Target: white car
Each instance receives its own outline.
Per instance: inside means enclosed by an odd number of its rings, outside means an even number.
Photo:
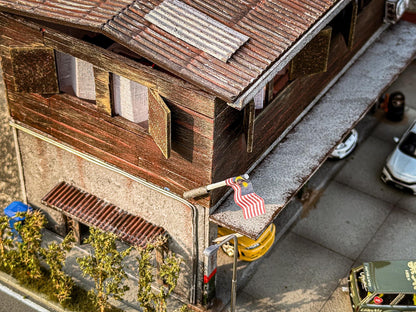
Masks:
[[[382,171],[381,179],[386,183],[416,195],[416,119],[404,134],[401,139],[395,138],[395,140],[398,144],[392,153],[388,157]]]
[[[354,129],[351,130],[351,131],[344,139],[333,151],[330,156],[330,158],[342,159],[346,157],[353,151],[357,144],[358,140],[358,132]]]

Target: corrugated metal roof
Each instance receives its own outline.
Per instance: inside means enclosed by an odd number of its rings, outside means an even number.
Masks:
[[[177,0],[164,0],[161,4],[147,14],[144,18],[148,21],[178,38],[225,62],[226,62],[237,49],[250,38],[218,22],[214,19],[205,14],[182,2]]]
[[[145,19],[146,15],[163,2],[159,0],[148,1],[142,0],[131,1],[111,0],[104,1],[70,0],[66,1],[54,0],[45,1],[31,0],[20,1],[0,0],[0,9],[43,19],[53,19],[76,25],[89,26],[117,40],[134,51],[158,65],[228,102],[232,102],[242,95],[253,83],[265,80],[261,75],[280,59],[302,38],[311,39],[306,35],[327,12],[337,3],[346,3],[351,0],[245,0],[183,0],[183,2],[220,23],[250,38],[242,47],[238,49],[226,63],[159,28]],[[205,21],[201,20],[194,25],[202,28]]]
[[[42,198],[42,203],[49,207],[53,208],[89,226],[95,227],[107,232],[112,232],[122,240],[130,244],[143,247],[148,243],[152,242],[161,235],[165,235],[166,231],[162,227],[156,226],[138,216],[133,215],[99,198],[65,182],[61,182]]]

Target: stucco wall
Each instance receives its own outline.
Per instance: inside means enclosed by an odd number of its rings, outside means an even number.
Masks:
[[[408,10],[413,13],[416,13],[416,0],[410,0],[409,4],[409,8]]]
[[[193,237],[192,225],[193,215],[192,209],[174,199],[168,197],[118,173],[93,163],[44,141],[22,131],[18,131],[18,135],[21,151],[28,202],[33,206],[42,208],[48,215],[50,227],[59,232],[63,233],[62,217],[60,213],[41,204],[41,198],[57,184],[61,181],[66,181],[119,207],[124,210],[142,217],[153,224],[164,227],[171,237],[169,248],[174,252],[184,258],[185,262],[181,272],[182,275],[178,289],[180,294],[186,297],[189,292],[192,274],[192,259]],[[204,212],[201,208],[198,224],[199,247],[202,251],[204,247]]]
[[[10,202],[17,200],[21,200],[20,184],[19,183],[17,162],[16,161],[12,130],[9,124],[9,117],[7,105],[2,70],[0,61],[0,210],[2,211]]]

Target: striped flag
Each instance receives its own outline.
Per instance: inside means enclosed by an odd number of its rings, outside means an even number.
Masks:
[[[245,220],[265,213],[265,207],[264,200],[254,192],[251,182],[247,180],[240,176],[239,176],[235,178],[230,178],[225,181],[227,185],[233,188],[234,192],[234,200],[236,204],[242,208]]]

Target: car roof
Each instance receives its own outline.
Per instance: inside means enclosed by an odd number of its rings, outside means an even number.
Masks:
[[[367,283],[368,291],[379,293],[416,293],[416,260],[401,260],[397,261],[377,261],[364,263],[364,270],[365,278]]]

